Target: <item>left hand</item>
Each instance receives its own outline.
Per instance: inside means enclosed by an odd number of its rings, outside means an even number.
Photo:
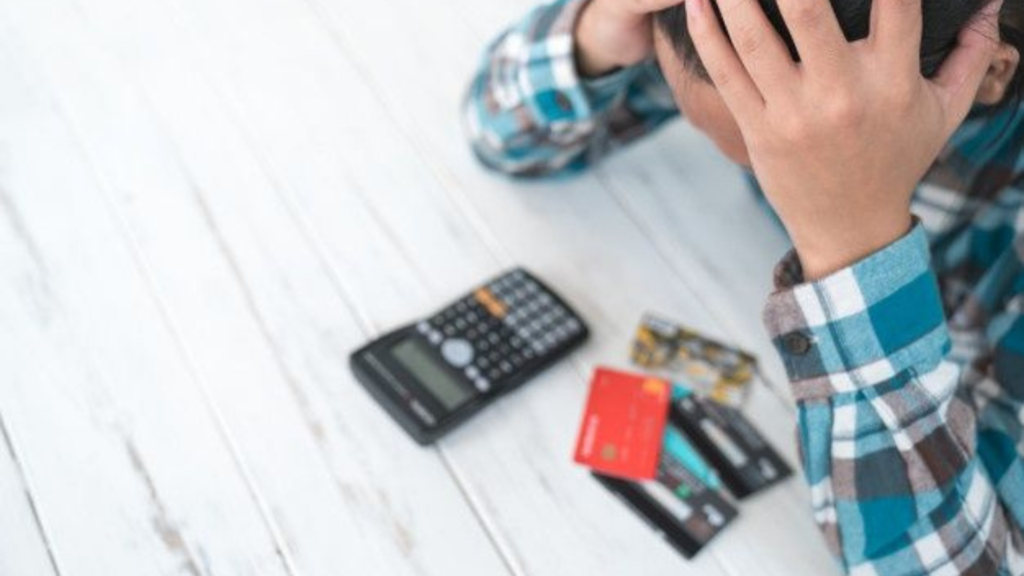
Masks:
[[[910,201],[914,190],[948,140],[967,115],[997,45],[999,0],[991,3],[973,24],[963,29],[957,47],[934,78],[927,79],[920,73],[921,0],[874,0],[870,36],[865,40],[847,43],[828,0],[777,0],[803,61],[796,64],[755,0],[721,0],[717,1],[732,42],[723,33],[708,0],[685,0],[689,29],[705,67],[742,130],[755,174],[792,238],[807,279],[815,279],[842,268],[874,252],[906,234],[911,226]]]

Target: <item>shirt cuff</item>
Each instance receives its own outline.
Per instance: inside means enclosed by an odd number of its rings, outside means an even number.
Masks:
[[[571,0],[546,6],[533,20],[530,36],[537,39],[526,48],[525,62],[518,79],[519,88],[526,98],[532,112],[542,125],[560,122],[578,123],[587,121],[608,110],[626,90],[629,85],[636,77],[642,65],[626,67],[597,78],[585,78],[580,75],[577,66],[574,31],[582,9],[589,0]]]
[[[764,313],[765,325],[783,360],[797,400],[819,399],[891,382],[916,373],[926,373],[934,369],[951,348],[937,281],[930,265],[930,253],[926,235],[919,223],[907,235],[855,264],[817,281],[804,283],[800,263],[794,251],[787,254],[775,269],[775,292],[769,296]]]

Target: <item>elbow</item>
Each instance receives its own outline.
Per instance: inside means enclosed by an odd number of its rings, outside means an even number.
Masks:
[[[524,158],[517,158],[516,154],[510,153],[501,148],[495,147],[481,141],[471,141],[470,146],[473,153],[479,163],[490,171],[517,180],[538,180],[572,172],[570,170],[534,159]]]
[[[493,113],[484,107],[479,90],[475,81],[463,102],[461,113],[463,134],[478,162],[490,171],[515,179],[532,180],[577,172],[576,154],[567,154],[565,150],[554,149],[545,140],[544,131],[515,124],[512,119],[517,115],[514,111],[506,110]]]

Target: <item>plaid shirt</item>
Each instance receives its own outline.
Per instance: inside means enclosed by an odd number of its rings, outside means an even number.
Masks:
[[[786,366],[798,406],[801,458],[812,497],[813,515],[845,572],[865,575],[1024,574],[1024,434],[1024,137],[1024,110],[1011,109],[988,116],[976,111],[963,123],[918,189],[912,206],[918,222],[908,235],[863,260],[822,280],[804,283],[797,257],[790,252],[776,268],[776,289],[765,307],[765,322]],[[649,62],[593,80],[579,78],[574,63],[572,31],[583,0],[559,0],[538,8],[492,43],[468,94],[465,115],[474,151],[486,165],[508,174],[528,176],[575,172],[679,114],[656,64]]]

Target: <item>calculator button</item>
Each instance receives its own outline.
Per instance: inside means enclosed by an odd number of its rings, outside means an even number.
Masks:
[[[502,376],[502,372],[498,369],[497,368],[493,368],[488,372],[487,376],[493,380],[496,380]]]
[[[485,392],[489,391],[491,386],[490,381],[483,377],[476,377],[473,381],[476,388],[481,392]]]
[[[450,339],[441,344],[441,354],[449,364],[458,367],[463,367],[469,364],[473,358],[473,349],[468,341],[461,339]]]
[[[507,311],[507,306],[495,296],[495,294],[488,288],[484,287],[479,289],[474,292],[474,298],[493,316],[499,318],[504,317]]]
[[[429,333],[431,329],[430,325],[427,321],[422,321],[417,324],[416,328],[419,333],[425,335]]]
[[[441,343],[443,339],[443,337],[441,333],[435,330],[433,330],[426,335],[430,343],[434,345],[437,345]]]
[[[474,366],[470,365],[465,368],[464,372],[467,377],[471,379],[475,379],[480,376],[479,370]]]

